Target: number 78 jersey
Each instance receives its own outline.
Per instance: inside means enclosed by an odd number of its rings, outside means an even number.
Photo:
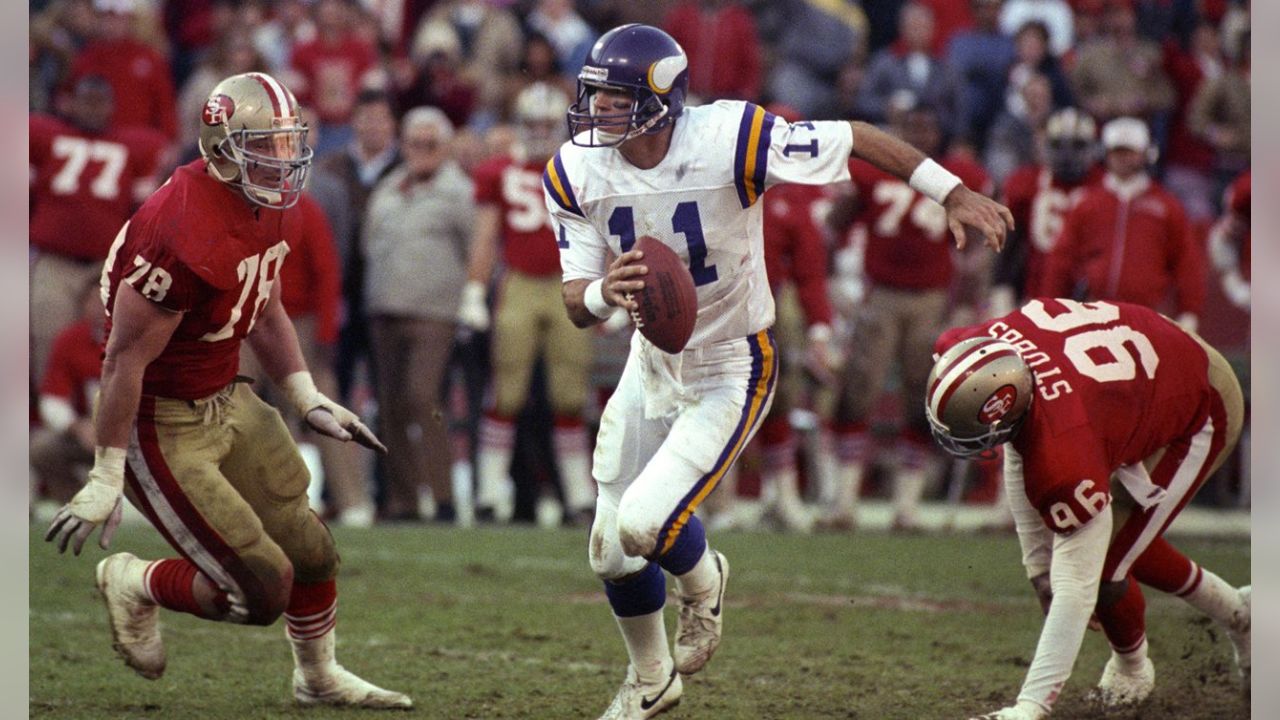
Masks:
[[[617,149],[580,147],[567,142],[548,163],[543,179],[547,205],[554,224],[564,281],[602,278],[610,258],[629,250],[639,236],[651,235],[671,247],[688,266],[697,290],[699,308],[690,347],[743,337],[771,326],[774,320],[774,307],[764,263],[761,195],[779,182],[818,185],[849,180],[847,163],[852,147],[852,129],[848,122],[807,122],[788,124],[754,104],[724,100],[711,105],[687,108],[676,122],[666,157],[652,169],[640,169],[628,163]]]

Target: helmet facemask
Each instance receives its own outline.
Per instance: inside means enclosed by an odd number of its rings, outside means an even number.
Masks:
[[[1025,414],[1008,423],[997,419],[986,432],[974,437],[958,437],[952,434],[951,429],[936,418],[930,409],[926,404],[926,413],[932,435],[941,448],[953,456],[961,458],[975,457],[991,451],[1000,445],[1012,439],[1026,418]]]
[[[656,93],[647,90],[585,82],[579,78],[577,100],[567,113],[569,129],[574,144],[589,147],[615,147],[632,138],[645,134],[659,131],[670,123],[669,108]],[[631,108],[625,111],[601,113],[594,101],[595,94],[599,89],[628,93],[632,96]],[[601,128],[623,126],[627,129],[622,132],[605,130]],[[577,136],[585,130],[589,133],[583,141]]]
[[[284,209],[295,205],[305,185],[313,155],[313,149],[306,144],[307,125],[295,123],[294,118],[285,118],[278,122],[280,127],[268,130],[239,129],[228,132],[227,138],[216,147],[221,157],[239,169],[234,178],[223,178],[229,183],[239,186],[247,199],[260,206],[276,209]]]

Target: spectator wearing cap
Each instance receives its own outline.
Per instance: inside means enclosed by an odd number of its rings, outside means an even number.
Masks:
[[[1007,0],[1001,9],[1000,20],[1000,27],[1005,34],[1012,36],[1029,22],[1038,22],[1043,24],[1048,31],[1050,49],[1055,56],[1061,56],[1072,48],[1075,39],[1074,30],[1074,17],[1071,6],[1066,0]]]
[[[1109,121],[1102,130],[1106,172],[1100,184],[1088,189],[1078,205],[1068,213],[1046,267],[1045,292],[1048,296],[1136,303],[1174,315],[1186,329],[1194,331],[1206,297],[1204,255],[1193,238],[1181,203],[1148,174],[1148,166],[1156,158],[1147,123],[1130,116]]]
[[[738,3],[721,0],[681,0],[663,19],[662,26],[685,50],[689,59],[690,91],[707,101],[726,99],[758,100],[761,88],[761,45],[754,18],[748,9]]]
[[[974,27],[956,33],[947,44],[946,61],[957,80],[957,131],[964,137],[984,139],[1002,104],[1008,69],[1014,61],[1014,44],[1011,38],[1000,31],[998,20],[1003,0],[971,0]]]
[[[163,55],[137,37],[134,31],[135,16],[139,8],[139,0],[94,0],[94,7],[97,12],[94,37],[78,54],[71,68],[70,79],[71,84],[88,75],[96,75],[106,79],[112,90],[115,102],[110,124],[119,127],[134,126],[154,128],[172,141],[177,138],[177,120],[174,88],[168,61]]]
[[[880,50],[871,58],[855,107],[857,118],[872,122],[885,122],[891,109],[922,103],[935,109],[944,124],[944,132],[950,132],[955,115],[955,84],[949,68],[931,53],[934,34],[933,14],[926,6],[913,2],[904,6],[899,17],[899,39],[891,46]]]
[[[452,520],[451,455],[445,409],[439,394],[443,373],[452,348],[462,288],[466,280],[470,238],[475,212],[472,182],[447,154],[454,127],[438,108],[420,107],[407,112],[400,127],[404,163],[379,183],[370,197],[362,237],[367,263],[365,270],[366,309],[370,319],[381,435],[387,444],[387,486],[381,516],[386,519],[418,520],[419,483],[425,483],[434,497],[438,520]]]
[[[1162,125],[1163,118],[1156,115],[1170,111],[1174,101],[1174,89],[1162,66],[1162,52],[1156,44],[1139,36],[1136,31],[1136,14],[1126,0],[1118,0],[1107,7],[1104,22],[1104,35],[1096,41],[1081,48],[1071,78],[1081,106],[1100,121],[1121,116],[1134,116]]]
[[[290,63],[296,78],[293,86],[300,102],[314,109],[325,130],[316,149],[317,154],[345,145],[351,138],[351,114],[365,73],[374,68],[378,58],[374,47],[369,41],[352,30],[357,9],[347,0],[321,0],[315,6],[316,37],[313,41],[299,44],[294,48]]]

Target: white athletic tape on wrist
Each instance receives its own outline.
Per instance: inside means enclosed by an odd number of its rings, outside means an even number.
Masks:
[[[941,204],[946,198],[958,185],[962,184],[960,178],[944,168],[931,158],[927,158],[915,168],[909,179],[909,185],[913,189]]]
[[[603,279],[596,279],[588,284],[584,293],[584,303],[589,312],[598,318],[603,319],[607,319],[613,315],[617,308],[608,304],[604,299],[602,290],[603,284]]]
[[[96,478],[105,480],[116,487],[123,487],[125,468],[127,453],[126,449],[108,446],[97,446],[94,452],[95,458],[93,472],[91,472],[91,479]]]
[[[303,416],[319,404],[320,394],[309,371],[298,371],[287,376],[282,383],[282,387],[287,397],[299,414]]]

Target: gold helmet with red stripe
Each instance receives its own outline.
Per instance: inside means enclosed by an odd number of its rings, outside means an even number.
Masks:
[[[250,202],[265,207],[282,209],[295,205],[304,186],[313,156],[312,150],[306,143],[307,127],[302,121],[297,100],[286,87],[270,75],[254,72],[231,76],[220,82],[211,92],[202,112],[199,147],[214,177],[228,184],[239,187]]]
[[[1035,376],[1011,344],[985,336],[959,341],[937,359],[928,378],[925,408],[934,438],[947,452],[959,457],[968,457],[988,451],[1010,439],[1024,420],[1031,405]]]

